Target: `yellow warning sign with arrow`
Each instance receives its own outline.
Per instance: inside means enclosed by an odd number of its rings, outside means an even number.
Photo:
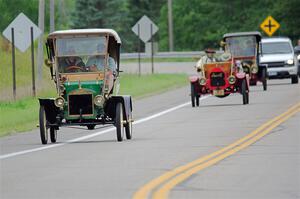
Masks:
[[[261,24],[260,27],[268,36],[272,36],[280,27],[280,25],[272,16],[268,16]]]

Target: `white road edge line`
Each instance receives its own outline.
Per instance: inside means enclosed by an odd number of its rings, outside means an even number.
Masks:
[[[94,133],[90,135],[80,137],[66,141],[63,143],[54,144],[36,148],[32,149],[25,150],[17,152],[1,155],[0,156],[0,160],[9,158],[34,152],[40,151],[65,145],[67,144],[85,140],[104,134],[112,131],[115,130],[115,127],[112,127],[105,130]],[[161,116],[179,109],[191,104],[190,100],[189,102],[184,103],[171,108],[165,110],[147,117],[143,118],[133,122],[133,125],[139,124],[153,119]],[[205,96],[201,98],[199,99],[202,100],[203,100],[209,97],[210,96]]]

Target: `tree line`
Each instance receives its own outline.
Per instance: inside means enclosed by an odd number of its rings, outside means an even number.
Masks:
[[[230,32],[253,31],[257,30],[262,32],[259,27],[260,23],[268,16],[271,15],[280,23],[281,27],[274,35],[279,36],[289,36],[295,43],[300,37],[300,9],[299,0],[223,0],[173,0],[172,10],[173,8],[174,40],[175,50],[179,51],[190,50],[201,50],[207,47],[219,48],[218,46],[223,34]],[[159,51],[168,51],[168,13],[167,0],[60,0],[56,0],[56,29],[81,28],[114,28],[120,35],[123,42],[123,52],[133,52],[137,50],[138,38],[131,30],[132,26],[145,14],[160,28],[154,39],[159,45]],[[38,0],[0,0],[0,8],[2,12],[0,16],[0,28],[1,32],[21,11],[37,24],[38,22]],[[45,30],[49,32],[49,13],[48,9],[49,1],[45,0],[46,4],[45,15]]]

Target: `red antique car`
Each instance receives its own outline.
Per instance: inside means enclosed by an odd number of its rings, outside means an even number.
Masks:
[[[210,63],[208,64],[204,64],[199,73],[199,75],[190,77],[191,91],[191,100],[192,106],[199,106],[199,98],[204,95],[210,94],[215,96],[221,98],[225,97],[233,93],[238,93],[242,94],[243,104],[249,104],[249,75],[244,72],[241,65],[239,61],[236,62],[232,59],[231,61]]]
[[[263,90],[267,90],[267,69],[265,65],[259,65],[259,51],[261,38],[261,34],[257,30],[252,32],[248,32],[230,33],[224,34],[223,39],[224,44],[225,44],[224,48],[225,52],[229,52],[233,58],[234,63],[238,60],[241,62],[244,72],[248,74],[250,78],[250,85],[257,85],[258,81],[262,82],[263,86]]]

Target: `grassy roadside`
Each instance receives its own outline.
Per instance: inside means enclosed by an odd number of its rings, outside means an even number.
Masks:
[[[37,98],[28,97],[14,102],[0,102],[0,137],[13,133],[18,132],[22,132],[31,130],[35,128],[38,121],[38,112],[39,106]],[[166,74],[144,75],[140,77],[137,75],[127,74],[123,74],[120,80],[121,84],[120,89],[120,94],[126,94],[131,95],[135,98],[139,98],[163,92],[167,90],[177,88],[188,84],[187,77],[185,74]],[[40,93],[38,97],[56,97],[55,89],[42,93]]]
[[[184,58],[186,57],[182,57],[166,58],[154,58],[154,62],[197,62],[195,61],[199,60],[200,56],[199,57],[187,58],[189,57]],[[138,61],[138,59],[134,58],[130,58],[128,59],[121,59],[121,63],[137,63]],[[151,58],[142,58],[141,61],[142,62],[148,63],[151,62]]]

